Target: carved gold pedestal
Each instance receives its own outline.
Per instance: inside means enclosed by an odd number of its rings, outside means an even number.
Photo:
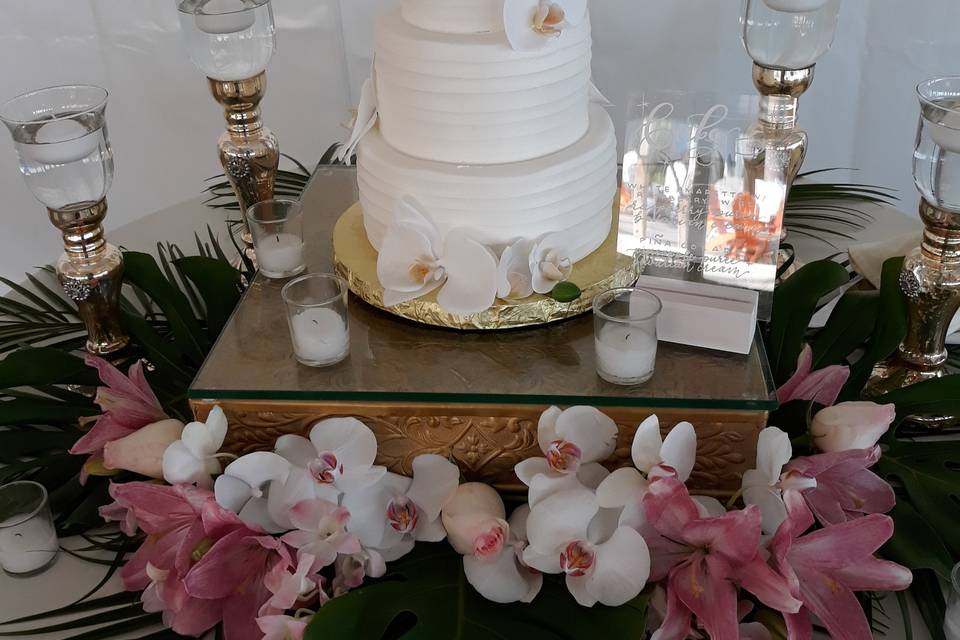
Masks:
[[[129,338],[120,326],[119,303],[123,271],[123,260],[119,250],[105,241],[102,224],[107,211],[106,199],[94,203],[87,202],[56,210],[48,209],[50,220],[62,232],[65,250],[56,266],[58,278],[67,296],[77,304],[79,314],[88,333],[86,349],[91,354],[106,355],[116,352],[127,346]]]
[[[458,464],[467,480],[488,483],[503,491],[520,492],[526,490],[513,473],[513,465],[529,457],[542,456],[537,440],[537,420],[546,407],[533,405],[417,404],[304,403],[295,402],[233,401],[219,402],[196,400],[191,403],[197,418],[202,420],[217,403],[224,409],[230,425],[225,446],[231,453],[240,454],[271,449],[276,439],[285,434],[306,435],[317,421],[330,417],[352,416],[361,420],[375,432],[379,445],[378,463],[397,473],[411,476],[413,459],[419,454],[430,453],[447,457]],[[724,496],[730,495],[739,489],[743,472],[754,466],[758,434],[766,424],[767,412],[669,409],[605,408],[605,412],[619,424],[620,435],[615,454],[606,463],[610,470],[631,464],[630,447],[639,422],[653,413],[659,415],[664,435],[678,422],[685,420],[694,423],[698,438],[698,459],[689,484],[697,493]]]
[[[273,197],[275,180],[280,157],[278,140],[274,134],[262,124],[259,103],[265,95],[267,75],[263,72],[254,77],[238,81],[222,81],[208,78],[210,89],[213,96],[223,107],[228,128],[221,136],[218,142],[220,160],[229,181],[237,194],[243,226],[242,237],[244,255],[256,265],[256,259],[252,236],[247,226],[246,211],[253,204]]]

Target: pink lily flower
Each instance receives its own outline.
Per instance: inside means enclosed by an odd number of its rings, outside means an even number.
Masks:
[[[176,568],[178,556],[187,555],[193,550],[184,543],[191,540],[198,541],[203,537],[201,514],[204,504],[213,497],[210,492],[187,486],[168,486],[144,482],[132,482],[123,484],[111,484],[108,491],[118,505],[129,510],[125,519],[134,518],[137,524],[148,536],[144,543],[124,566],[121,573],[124,588],[129,591],[139,591],[145,589],[152,581],[147,573],[147,564],[166,570]]]
[[[118,522],[122,532],[129,537],[135,536],[138,529],[138,524],[135,512],[131,505],[122,499],[115,499],[112,503],[99,507],[98,512],[101,517],[107,522]]]
[[[801,492],[807,504],[820,522],[825,525],[838,524],[861,517],[865,514],[887,513],[895,506],[895,493],[889,484],[869,470],[880,458],[880,448],[876,446],[870,449],[858,449],[796,458],[785,467],[786,474],[816,480],[816,486]]]
[[[876,559],[873,554],[893,535],[893,520],[877,513],[859,519],[823,528],[806,535],[801,535],[814,524],[813,515],[799,495],[791,492],[786,497],[788,516],[775,535],[770,546],[774,564],[790,581],[792,593],[803,601],[804,607],[797,613],[785,615],[789,640],[809,640],[812,636],[811,614],[815,615],[826,627],[832,637],[850,640],[870,640],[873,636],[861,606],[854,595],[854,591],[901,591],[911,585],[912,575],[909,569],[892,562]]]
[[[162,612],[164,625],[181,635],[198,637],[210,630],[221,621],[223,616],[222,607],[217,603],[212,604],[208,601],[192,598],[187,594],[182,581],[177,575],[175,570],[159,569],[148,562],[146,572],[151,582],[140,597],[145,612]]]
[[[302,640],[307,626],[313,617],[295,618],[285,615],[271,615],[257,618],[256,622],[262,634],[263,640]]]
[[[682,483],[676,477],[668,476],[653,480],[643,500],[646,521],[641,532],[647,541],[653,558],[651,580],[668,579],[668,598],[664,622],[654,635],[652,640],[683,640],[690,631],[692,615],[696,615],[700,624],[713,640],[738,640],[737,585],[746,589],[771,608],[788,613],[798,612],[802,603],[791,595],[787,580],[772,570],[760,554],[760,512],[756,506],[715,517],[704,517]]]
[[[835,403],[850,374],[849,366],[842,365],[833,365],[816,371],[812,371],[813,354],[810,345],[805,345],[798,360],[797,368],[793,376],[778,389],[777,396],[778,402],[782,405],[794,400],[805,400],[812,401],[825,406],[830,406]]]
[[[183,584],[189,597],[207,601],[211,606],[222,607],[225,636],[233,640],[261,640],[262,635],[256,620],[259,610],[273,597],[265,583],[266,576],[279,564],[286,566],[292,565],[291,554],[286,544],[277,538],[265,536],[243,524],[231,525],[220,518],[204,528],[208,536],[215,536],[231,526],[231,531],[218,539],[184,577]]]
[[[86,364],[97,369],[101,380],[106,386],[98,387],[95,400],[103,412],[96,420],[94,425],[70,450],[71,454],[89,454],[95,456],[101,455],[105,444],[124,437],[145,426],[168,418],[145,378],[142,361],[138,361],[131,366],[127,376],[104,359],[89,355],[85,359]]]
[[[264,578],[264,584],[273,596],[261,607],[259,614],[261,617],[297,608],[298,603],[305,604],[319,595],[322,603],[326,600],[323,590],[323,577],[317,574],[313,569],[315,557],[309,554],[301,554],[295,567],[288,566],[278,562]]]

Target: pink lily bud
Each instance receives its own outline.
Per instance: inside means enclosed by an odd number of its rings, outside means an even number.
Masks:
[[[841,403],[831,407],[824,408],[814,416],[810,429],[814,444],[822,452],[829,453],[859,449],[869,449],[876,445],[877,441],[886,433],[896,416],[896,409],[892,404],[881,405],[871,402],[858,401]]]
[[[447,533],[448,540],[455,550],[463,556],[484,556],[500,549],[509,532],[508,525],[505,520],[505,507],[498,493],[490,486],[480,483],[466,483],[458,487],[453,497],[442,509],[442,521]]]
[[[185,424],[175,419],[167,419],[150,424],[120,439],[107,443],[104,447],[104,466],[110,469],[131,471],[150,478],[163,479],[162,464],[163,455],[168,446],[180,439]]]

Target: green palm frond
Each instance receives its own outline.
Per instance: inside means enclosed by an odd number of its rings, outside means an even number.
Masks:
[[[854,233],[860,231],[873,222],[874,217],[857,206],[893,205],[898,201],[895,190],[884,187],[855,183],[825,183],[802,180],[812,176],[842,170],[837,167],[801,173],[792,187],[784,211],[784,224],[791,233],[817,238],[829,243],[826,237],[835,237],[854,240]]]

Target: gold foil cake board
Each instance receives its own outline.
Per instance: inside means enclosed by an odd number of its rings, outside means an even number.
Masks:
[[[636,281],[638,275],[636,261],[617,252],[617,224],[611,224],[611,232],[603,245],[582,261],[576,263],[570,280],[581,289],[583,295],[575,301],[564,303],[542,295],[535,295],[518,302],[497,301],[496,305],[481,313],[464,317],[448,313],[437,303],[436,290],[418,299],[387,308],[383,302],[384,290],[377,277],[377,252],[368,240],[363,223],[361,206],[358,202],[341,215],[335,226],[333,237],[335,268],[347,282],[351,291],[368,304],[403,318],[428,325],[463,330],[501,330],[542,325],[575,317],[591,310],[593,297],[608,289],[629,286]]]

